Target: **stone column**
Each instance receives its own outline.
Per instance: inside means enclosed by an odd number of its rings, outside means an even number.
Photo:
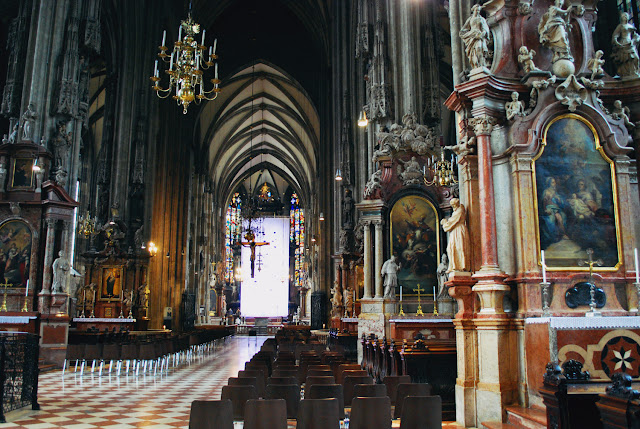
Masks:
[[[383,299],[383,288],[381,272],[382,267],[383,263],[383,248],[382,225],[382,221],[377,219],[374,223],[375,227],[375,294],[375,298]]]
[[[57,220],[55,219],[46,219],[47,229],[45,248],[44,265],[43,279],[42,294],[49,294],[52,283],[52,274],[51,267],[53,262],[55,239],[55,227]]]
[[[476,135],[478,152],[478,175],[480,192],[478,196],[481,234],[481,268],[474,276],[478,281],[473,290],[478,292],[481,302],[480,315],[504,315],[502,299],[509,287],[505,285],[503,281],[506,276],[500,271],[498,263],[497,242],[492,165],[491,140],[491,133],[496,122],[496,118],[486,115],[482,115],[471,120]]]
[[[366,220],[363,225],[364,239],[364,286],[363,299],[372,299],[372,292],[371,288],[372,284],[371,271],[371,264],[372,260],[371,255],[371,228],[370,230],[371,222]]]

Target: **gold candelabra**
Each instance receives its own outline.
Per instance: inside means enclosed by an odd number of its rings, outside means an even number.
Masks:
[[[205,42],[205,30],[202,31],[202,39],[200,44],[195,40],[195,36],[200,32],[200,25],[192,19],[190,10],[187,19],[182,21],[179,28],[178,41],[174,42],[173,49],[169,55],[165,46],[166,34],[165,29],[162,42],[158,56],[162,62],[169,64],[169,69],[165,71],[169,78],[169,85],[165,89],[160,86],[160,72],[156,59],[154,73],[150,78],[153,83],[152,89],[156,91],[159,98],[168,98],[175,88],[175,94],[172,98],[176,100],[178,105],[182,105],[184,114],[186,114],[188,107],[191,102],[198,104],[204,99],[210,101],[216,99],[220,90],[219,85],[221,81],[218,78],[218,63],[213,61],[218,58],[216,54],[217,38],[208,50],[208,60],[204,60],[207,49]],[[213,85],[212,89],[204,90],[203,72],[214,66],[214,78],[210,80]]]
[[[454,163],[452,154],[451,161],[445,159],[444,148],[441,152],[441,156],[439,160],[432,164],[429,168],[432,173],[432,179],[430,182],[426,176],[426,168],[422,169],[424,174],[423,178],[425,185],[430,186],[436,185],[441,186],[450,186],[458,183],[455,177],[453,167]]]
[[[420,288],[420,284],[418,284],[416,290],[418,294],[418,306],[417,310],[416,315],[421,316],[425,315],[424,314],[423,311],[421,307],[421,299],[420,292],[424,292],[425,290],[424,288]]]
[[[95,228],[97,223],[97,219],[95,216],[92,218],[88,209],[85,215],[81,215],[78,221],[77,229],[77,233],[84,238],[88,238],[95,232]]]

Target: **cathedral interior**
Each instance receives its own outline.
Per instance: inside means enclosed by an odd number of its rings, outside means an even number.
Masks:
[[[276,341],[284,354],[289,334],[341,350],[378,385],[387,377],[409,375],[413,383],[429,383],[441,400],[441,418],[453,427],[618,428],[640,424],[640,318],[638,144],[640,137],[640,7],[633,0],[0,0],[0,210],[1,332],[34,335],[39,363],[62,369],[72,360],[108,362],[106,342],[101,356],[89,356],[88,345],[107,334],[124,362],[124,344],[137,335],[149,341],[197,337],[187,348],[226,364],[225,378],[251,358],[242,342],[255,335],[254,358]],[[54,378],[42,373],[41,404],[57,391]],[[191,399],[220,399],[220,385],[207,393]],[[184,419],[166,427],[186,427],[189,412]],[[628,426],[611,423],[626,415]]]

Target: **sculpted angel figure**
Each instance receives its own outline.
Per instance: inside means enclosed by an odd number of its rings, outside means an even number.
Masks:
[[[508,120],[513,120],[517,116],[525,116],[525,109],[524,102],[519,100],[519,96],[518,92],[513,91],[511,95],[512,101],[506,103],[505,106],[506,116]]]
[[[603,75],[604,75],[604,71],[603,66],[605,62],[603,58],[604,53],[601,49],[595,52],[594,58],[590,59],[587,64],[588,69],[592,71],[591,80],[594,80]]]
[[[377,189],[381,188],[381,181],[382,171],[377,169],[372,175],[369,180],[365,185],[364,196],[366,198],[370,197],[375,191]]]
[[[570,45],[568,36],[571,30],[570,16],[573,6],[563,9],[566,0],[555,0],[554,4],[551,5],[540,21],[538,28],[540,43],[553,51],[553,56],[552,63],[562,59],[573,61],[573,58],[570,52]]]
[[[486,20],[480,15],[481,5],[474,5],[471,10],[471,15],[467,20],[460,31],[459,35],[465,44],[465,51],[472,69],[491,66],[486,59],[490,57],[489,47],[489,43],[491,39],[491,33]]]
[[[464,135],[456,145],[446,146],[443,148],[453,151],[457,155],[461,157],[469,154],[473,152],[473,148],[476,144],[476,136]]]
[[[532,49],[530,50],[525,46],[521,46],[519,50],[518,61],[522,66],[525,73],[529,73],[533,71],[538,71],[540,70],[534,63],[533,59],[536,54],[536,51]]]
[[[631,113],[629,108],[627,106],[623,106],[621,100],[615,100],[611,114],[612,118],[618,120],[623,119],[625,125],[628,129],[635,128],[635,124],[631,122],[629,117]]]
[[[620,14],[620,22],[614,31],[612,38],[612,45],[613,49],[611,58],[616,66],[618,74],[622,77],[629,76],[640,76],[640,63],[638,53],[638,45],[640,42],[640,38],[633,25],[629,23],[629,15],[624,12]]]

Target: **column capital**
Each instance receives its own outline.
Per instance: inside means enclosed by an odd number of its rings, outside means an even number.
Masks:
[[[55,228],[57,221],[57,219],[49,218],[48,217],[45,221],[47,225],[47,227],[51,229]]]
[[[473,126],[476,136],[486,135],[487,136],[491,135],[493,130],[493,126],[497,124],[497,119],[491,116],[487,115],[482,115],[470,119],[469,123]]]
[[[383,224],[382,220],[374,220],[373,223],[376,229],[381,229]]]

